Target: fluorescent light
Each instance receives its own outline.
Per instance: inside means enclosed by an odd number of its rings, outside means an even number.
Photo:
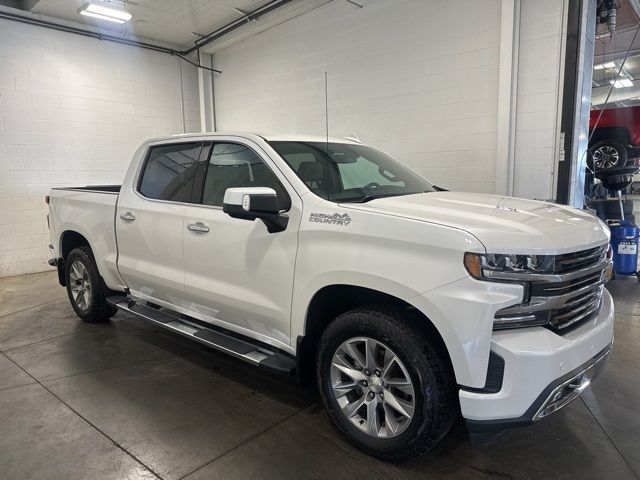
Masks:
[[[620,88],[631,87],[634,85],[632,81],[631,80],[626,78],[623,78],[618,80],[613,80],[609,83],[613,84],[614,88]]]
[[[84,10],[80,12],[81,15],[88,16],[117,23],[122,24],[126,22],[123,20],[98,14]]]
[[[82,15],[88,16],[121,24],[129,21],[132,17],[132,15],[126,11],[114,9],[93,3],[86,3],[77,11]]]
[[[594,70],[598,70],[615,68],[616,66],[617,65],[613,62],[605,62],[607,63],[597,64],[599,65],[594,65]]]

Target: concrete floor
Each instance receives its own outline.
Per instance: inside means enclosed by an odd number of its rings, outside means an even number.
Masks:
[[[581,398],[542,423],[516,431],[495,445],[471,448],[460,424],[436,450],[415,461],[399,465],[384,464],[353,449],[335,432],[312,389],[304,389],[120,313],[108,324],[88,325],[78,321],[53,273],[0,279],[0,479],[99,479],[152,478],[223,479],[348,478],[384,479],[485,478],[520,479],[534,478],[638,479],[640,472],[640,286],[635,279],[619,279],[609,284],[617,307],[616,342],[609,368]]]

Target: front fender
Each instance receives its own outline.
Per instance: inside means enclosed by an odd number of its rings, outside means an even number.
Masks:
[[[413,297],[409,302],[428,317],[441,335],[449,353],[454,370],[457,384],[481,389],[485,386],[495,314],[497,310],[522,302],[524,287],[518,284],[478,281],[469,276],[435,289]]]

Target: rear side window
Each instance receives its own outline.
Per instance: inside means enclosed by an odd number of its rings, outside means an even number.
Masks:
[[[152,147],[149,152],[139,184],[139,192],[147,198],[170,201],[183,202],[190,202],[194,178],[198,164],[202,143],[185,143],[183,144],[165,145]]]
[[[287,210],[290,206],[290,199],[272,171],[253,150],[246,146],[240,144],[226,143],[216,143],[213,147],[206,173],[202,198],[202,203],[206,205],[222,206],[225,192],[227,188],[240,187],[268,187],[274,189],[277,193],[280,210]]]

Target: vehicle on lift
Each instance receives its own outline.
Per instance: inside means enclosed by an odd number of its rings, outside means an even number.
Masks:
[[[628,107],[610,108],[602,110],[592,110],[590,114],[589,128],[590,132],[588,167],[593,171],[614,169],[626,166],[630,160],[638,158],[640,154],[640,105]]]
[[[297,376],[301,382],[316,381],[327,411],[338,429],[357,447],[376,457],[397,462],[427,451],[446,435],[460,411],[475,442],[488,442],[512,428],[540,420],[577,397],[603,367],[612,346],[614,311],[611,295],[603,288],[611,267],[609,230],[602,221],[583,211],[555,204],[483,194],[443,191],[377,149],[349,140],[239,133],[183,135],[146,141],[135,154],[121,186],[52,189],[49,215],[53,260],[77,316],[88,322],[105,321],[119,309],[268,370]]]

